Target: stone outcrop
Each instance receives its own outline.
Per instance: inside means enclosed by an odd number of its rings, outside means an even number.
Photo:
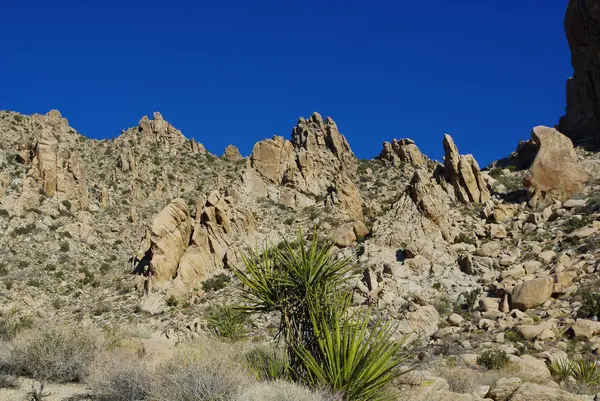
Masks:
[[[55,195],[57,188],[57,165],[58,141],[51,132],[44,130],[35,148],[35,156],[34,165],[37,161],[37,168],[42,184],[44,194],[51,197]]]
[[[391,143],[387,141],[383,143],[383,148],[378,158],[389,162],[394,166],[404,163],[408,163],[418,167],[422,167],[426,165],[428,160],[420,151],[414,141],[408,138],[398,140],[394,138]]]
[[[481,203],[486,202],[490,197],[490,191],[481,174],[480,167],[472,155],[460,155],[456,146],[450,135],[445,133],[443,143],[445,153],[444,160],[444,172],[447,180],[453,188],[456,198],[463,203],[472,203],[470,202]]]
[[[600,130],[600,7],[595,0],[570,0],[567,9],[564,21],[564,26],[571,54],[571,63],[574,71],[572,77],[567,81],[566,90],[566,114],[560,119],[559,130],[576,142],[587,137],[598,138]]]
[[[205,202],[198,220],[194,223],[189,214],[187,205],[183,199],[175,199],[155,217],[134,258],[133,262],[138,272],[148,274],[159,286],[174,279],[175,287],[189,288],[197,284],[226,263],[236,260],[231,246],[239,239],[256,229],[253,215],[248,211],[233,207],[233,198],[226,196],[222,196],[214,190]]]
[[[136,255],[136,262],[147,261],[149,274],[160,284],[170,280],[176,276],[178,266],[181,258],[185,252],[192,232],[192,225],[188,210],[187,205],[183,199],[178,198],[174,200],[161,211],[154,219],[149,230],[146,234]]]
[[[578,162],[577,155],[573,147],[571,140],[555,129],[543,126],[536,126],[532,132],[532,138],[539,150],[533,163],[524,178],[524,185],[533,188],[534,192],[530,204],[535,207],[539,201],[547,197],[561,201],[565,201],[575,194],[581,191],[588,175]]]
[[[359,222],[351,222],[342,224],[341,226],[337,228],[333,236],[333,243],[340,247],[346,247],[351,245],[358,240],[364,239],[369,232],[368,228],[363,223],[358,221]]]
[[[226,148],[224,152],[223,157],[229,160],[233,161],[242,160],[243,158],[239,150],[235,145],[229,144]]]
[[[359,190],[349,177],[356,172],[356,160],[345,137],[340,133],[334,121],[329,117],[324,120],[317,112],[308,119],[300,118],[293,129],[290,142],[279,136],[258,142],[254,147],[250,159],[250,167],[267,183],[275,187],[270,194],[278,201],[291,207],[303,207],[314,203],[320,198],[331,204],[340,206],[346,213],[355,218],[362,219],[362,200]]]

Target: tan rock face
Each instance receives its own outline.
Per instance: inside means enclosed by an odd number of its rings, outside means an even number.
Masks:
[[[573,76],[567,81],[566,90],[567,97],[566,115],[560,118],[559,130],[576,141],[587,137],[597,138],[600,128],[600,105],[597,94],[600,93],[600,10],[595,0],[570,0],[567,9],[564,21],[564,25],[571,54],[571,63],[574,71]]]
[[[533,129],[532,138],[539,148],[536,158],[524,178],[524,185],[535,189],[531,203],[535,207],[541,199],[547,196],[560,201],[565,201],[575,194],[581,191],[587,178],[587,173],[579,164],[571,140],[553,128],[538,126]]]
[[[490,192],[488,187],[481,174],[479,166],[472,155],[460,155],[457,148],[450,135],[446,134],[444,137],[443,144],[445,152],[444,163],[444,168],[447,179],[454,189],[455,196],[463,203],[468,203],[472,202],[481,203],[486,202],[490,197]]]
[[[223,157],[229,160],[235,161],[243,159],[242,155],[237,147],[231,144],[227,145],[227,146],[223,155]]]
[[[330,117],[324,120],[317,112],[308,119],[301,118],[293,129],[291,142],[279,136],[259,142],[254,146],[250,161],[251,168],[270,185],[274,185],[280,202],[292,207],[301,207],[312,204],[319,198],[323,199],[331,205],[337,206],[354,218],[362,219],[362,208],[363,202],[359,190],[349,177],[356,171],[356,160],[345,137],[339,133],[337,126]],[[254,186],[260,186],[253,178]]]
[[[256,223],[251,212],[233,207],[233,199],[213,191],[205,202],[195,225],[189,215],[187,205],[183,199],[175,199],[156,216],[137,253],[134,262],[140,268],[143,263],[148,262],[150,272],[158,285],[174,279],[175,285],[182,287],[193,287],[227,262],[232,262],[235,255],[232,247],[238,240],[256,229]]]
[[[522,310],[526,310],[542,304],[551,297],[554,289],[554,280],[550,277],[543,277],[536,279],[530,280],[523,283],[519,284],[514,288],[511,299],[511,307]]]
[[[58,140],[48,131],[44,131],[35,148],[35,153],[38,165],[38,169],[42,184],[44,193],[48,196],[54,196],[57,189],[57,164]]]
[[[152,223],[149,233],[149,241],[144,240],[144,245],[149,243],[148,250],[141,249],[141,254],[147,254],[150,258],[150,271],[157,283],[163,283],[175,277],[180,260],[184,253],[189,242],[192,230],[192,224],[185,201],[179,198],[174,200],[155,217]]]
[[[414,141],[408,138],[398,140],[394,138],[392,142],[384,142],[382,151],[378,157],[383,160],[388,160],[393,166],[403,163],[408,163],[416,166],[423,167],[427,164],[427,159],[420,151]]]

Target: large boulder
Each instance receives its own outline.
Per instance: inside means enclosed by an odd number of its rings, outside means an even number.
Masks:
[[[576,153],[570,139],[555,129],[543,126],[536,126],[532,132],[532,138],[539,149],[534,161],[524,178],[525,186],[533,188],[534,192],[531,202],[531,206],[537,206],[538,202],[547,196],[555,200],[566,201],[575,194],[581,191],[588,175],[578,162]]]
[[[224,158],[229,160],[234,161],[242,160],[243,158],[239,150],[235,145],[229,144],[227,146],[223,155]]]
[[[137,258],[140,262],[146,258],[149,262],[149,272],[159,284],[168,281],[176,276],[180,260],[187,248],[192,231],[192,222],[188,212],[187,204],[183,199],[177,198],[164,208],[154,219],[150,229],[147,233],[137,254]]]
[[[486,202],[490,197],[490,191],[482,175],[478,164],[472,155],[460,155],[456,146],[450,135],[445,133],[443,143],[445,153],[444,160],[444,170],[446,178],[453,188],[455,196],[463,203],[471,203],[469,202],[481,203]]]
[[[550,387],[533,383],[524,383],[516,390],[508,400],[513,401],[583,401],[586,399],[579,395],[573,394],[558,388]]]
[[[517,285],[513,290],[511,298],[511,307],[522,310],[526,310],[542,304],[548,300],[552,295],[554,288],[554,280],[550,277],[536,278],[538,279],[529,280]]]
[[[571,54],[571,62],[574,72],[572,77],[567,81],[566,90],[566,114],[560,119],[559,130],[576,141],[588,137],[597,138],[600,132],[600,102],[598,96],[600,92],[600,8],[596,0],[569,0],[564,21],[564,25]]]

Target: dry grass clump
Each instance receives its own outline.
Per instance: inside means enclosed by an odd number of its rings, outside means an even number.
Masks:
[[[283,381],[273,381],[269,382],[259,382],[254,384],[240,394],[234,401],[337,401],[342,399],[340,398],[314,391],[300,385],[291,382]]]
[[[74,329],[62,326],[42,326],[23,331],[20,335],[11,342],[9,351],[4,357],[3,366],[10,374],[27,376],[40,381],[69,382],[75,382],[80,381],[84,378],[98,351],[99,337],[90,331],[82,328]]]
[[[153,391],[153,398],[162,401],[175,401],[202,400],[227,401],[236,399],[241,390],[251,385],[253,381],[247,371],[239,361],[235,361],[232,352],[233,348],[213,344],[212,349],[205,347],[178,350],[172,356],[157,367],[156,386]]]
[[[146,400],[150,398],[153,379],[153,373],[147,363],[132,352],[123,352],[123,350],[115,350],[100,354],[90,369],[89,374],[85,381],[88,386],[98,401],[117,401]]]

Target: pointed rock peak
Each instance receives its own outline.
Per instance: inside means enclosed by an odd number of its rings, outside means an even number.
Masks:
[[[138,123],[138,130],[142,132],[145,137],[152,138],[156,141],[168,143],[172,145],[177,144],[181,144],[187,140],[182,133],[165,120],[160,112],[153,112],[153,120],[149,120],[148,116],[143,116]]]
[[[490,198],[489,188],[482,177],[480,168],[476,161],[472,155],[460,155],[458,149],[450,135],[444,134],[443,144],[445,153],[444,160],[444,168],[446,179],[453,187],[456,196],[462,203],[471,203],[469,202],[482,203],[486,201]]]
[[[157,111],[153,113],[153,119],[156,120],[164,120],[162,114],[159,112]]]
[[[223,157],[229,160],[234,161],[240,160],[243,159],[242,155],[237,147],[231,144],[228,144],[223,155]]]
[[[328,116],[324,122],[320,114],[314,112],[308,120],[303,118],[299,118],[297,125],[293,128],[291,142],[295,148],[304,148],[306,151],[326,154],[331,153],[339,160],[343,162],[354,160],[354,155],[345,137],[339,131],[337,126],[333,120]]]

